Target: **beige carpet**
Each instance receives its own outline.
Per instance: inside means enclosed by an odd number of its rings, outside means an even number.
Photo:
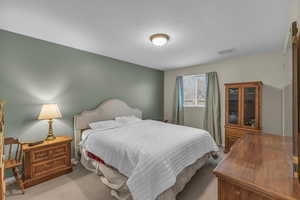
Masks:
[[[25,195],[22,195],[16,186],[12,185],[7,188],[7,200],[70,200],[68,199],[77,200],[115,200],[110,195],[109,189],[108,189],[103,185],[98,176],[86,170],[81,166],[77,166],[72,173],[59,177],[27,189],[26,190]],[[196,173],[191,182],[187,184],[186,188],[178,195],[178,200],[217,200],[217,181],[212,172],[216,165],[216,161],[211,161]]]

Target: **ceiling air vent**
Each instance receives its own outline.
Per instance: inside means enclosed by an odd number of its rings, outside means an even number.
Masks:
[[[228,54],[233,52],[236,50],[233,48],[229,49],[226,49],[219,51],[218,50],[218,54],[223,55],[224,54]]]

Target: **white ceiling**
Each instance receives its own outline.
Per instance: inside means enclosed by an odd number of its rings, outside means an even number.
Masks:
[[[290,0],[125,0],[17,0],[0,0],[0,29],[14,32],[103,55],[141,65],[159,69],[167,69],[205,63],[229,57],[244,55],[263,51],[280,50],[283,46],[284,41],[288,28],[288,10]],[[168,33],[171,38],[169,43],[163,47],[157,47],[152,45],[149,40],[149,36],[154,33]],[[235,48],[235,52],[225,55],[218,55],[219,50]]]

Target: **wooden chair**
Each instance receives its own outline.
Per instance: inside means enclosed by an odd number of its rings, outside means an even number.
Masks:
[[[20,175],[18,167],[22,166],[22,143],[17,139],[9,137],[4,139],[4,146],[9,145],[9,150],[8,159],[4,161],[5,170],[6,169],[12,169],[12,171],[16,179],[16,180],[20,187],[23,194],[25,193],[23,180],[22,179],[21,175]],[[14,145],[16,148],[15,156],[12,156],[13,153],[12,153]]]

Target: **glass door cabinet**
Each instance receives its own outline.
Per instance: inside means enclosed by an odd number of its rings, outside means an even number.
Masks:
[[[261,130],[261,98],[262,82],[248,82],[246,83],[235,83],[225,84],[225,90],[226,94],[225,97],[225,105],[226,109],[225,114],[225,152],[228,152],[235,141],[247,133],[259,133]]]

